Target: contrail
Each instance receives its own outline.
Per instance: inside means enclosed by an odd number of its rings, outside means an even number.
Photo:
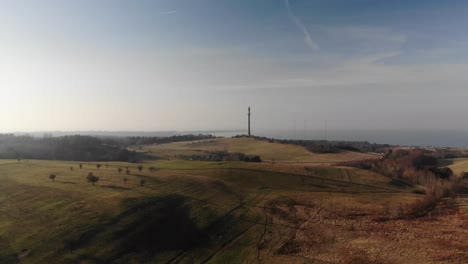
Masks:
[[[178,11],[168,11],[166,12],[161,12],[160,14],[162,15],[166,15],[175,13]]]
[[[298,28],[303,32],[304,36],[304,40],[307,46],[313,51],[318,51],[321,49],[320,48],[317,43],[316,43],[311,39],[310,34],[307,29],[298,17],[294,15],[290,6],[289,0],[285,0],[285,4],[288,11],[289,18],[293,21]]]

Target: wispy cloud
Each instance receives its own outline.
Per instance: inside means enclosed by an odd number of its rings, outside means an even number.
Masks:
[[[320,49],[319,45],[315,42],[312,39],[309,32],[305,26],[300,19],[293,12],[290,5],[289,0],[285,0],[285,4],[288,11],[288,14],[290,18],[301,31],[303,32],[304,36],[304,40],[307,46],[313,51],[319,51]]]
[[[178,11],[165,11],[167,12],[162,12],[159,14],[163,15],[167,15],[176,13]]]

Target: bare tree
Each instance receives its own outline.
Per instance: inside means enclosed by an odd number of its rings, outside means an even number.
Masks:
[[[54,174],[50,174],[49,176],[49,180],[50,178],[54,183],[55,181],[56,175]]]
[[[117,170],[119,173],[119,174],[124,170],[122,168],[118,168]]]
[[[96,168],[99,170],[102,165],[100,164],[96,164]]]
[[[128,180],[129,179],[125,176],[124,175],[123,180],[124,184],[126,184],[126,183]]]
[[[87,177],[87,181],[92,183],[94,186],[97,181],[98,183],[99,178],[100,177],[96,176],[91,172],[89,173],[88,173]]]
[[[83,168],[83,164],[81,162],[79,165],[80,170],[81,169]]]
[[[74,171],[74,169],[72,165],[70,168],[70,171]]]
[[[143,169],[143,166],[141,165],[140,164],[137,168],[139,171],[140,173]]]

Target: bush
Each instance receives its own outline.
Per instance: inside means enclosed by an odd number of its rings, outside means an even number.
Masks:
[[[426,190],[422,189],[418,189],[411,191],[416,194],[420,194],[423,195],[427,194]]]
[[[454,174],[452,170],[450,168],[446,167],[440,168],[435,167],[433,168],[428,169],[435,174],[438,177],[442,179],[448,179]]]
[[[433,189],[425,195],[423,199],[416,201],[405,208],[401,208],[399,217],[404,218],[416,218],[424,216],[430,211],[433,210],[442,199],[448,197],[455,197],[456,193],[460,193],[466,187],[466,183],[460,178],[449,181],[445,180],[439,180],[434,182]]]
[[[413,166],[418,169],[422,169],[428,167],[436,167],[437,165],[437,158],[423,154],[421,154],[413,159]]]
[[[247,162],[262,162],[261,158],[259,157],[261,156],[256,156],[256,155],[254,156],[245,156],[244,161]]]
[[[434,209],[439,201],[442,197],[442,195],[439,195],[434,192],[430,192],[422,199],[414,202],[414,203],[408,205],[407,209],[405,210],[404,211],[404,215],[399,217],[406,218],[416,218],[421,217],[427,214],[430,210]]]
[[[91,172],[87,175],[87,181],[92,183],[94,185],[97,181],[98,183],[99,178],[100,177],[96,176]]]
[[[56,175],[54,174],[50,174],[49,176],[49,180],[50,178],[54,183],[55,181]]]

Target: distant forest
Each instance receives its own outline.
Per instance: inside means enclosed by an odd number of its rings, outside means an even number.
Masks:
[[[147,158],[144,154],[128,150],[127,146],[147,144],[157,144],[184,141],[212,138],[212,135],[185,135],[166,137],[149,137],[101,138],[89,136],[73,136],[53,137],[37,138],[29,136],[16,136],[12,134],[0,134],[0,159],[36,159],[59,160],[84,161],[114,161],[137,162],[142,159]]]

